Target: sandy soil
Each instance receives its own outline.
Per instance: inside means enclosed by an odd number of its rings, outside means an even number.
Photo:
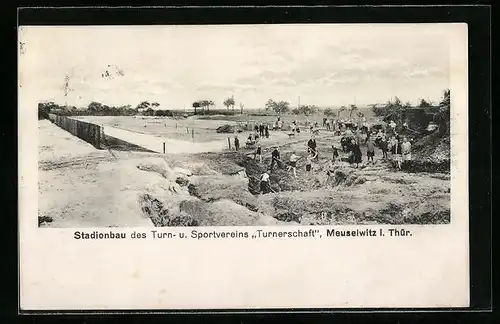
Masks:
[[[157,179],[147,179],[143,173],[136,169],[132,159],[117,160],[107,151],[101,151],[56,126],[47,120],[39,121],[39,171],[38,175],[39,193],[39,218],[53,220],[48,222],[44,222],[41,226],[62,227],[153,226],[149,218],[143,216],[135,201],[136,192],[142,189],[147,189]]]

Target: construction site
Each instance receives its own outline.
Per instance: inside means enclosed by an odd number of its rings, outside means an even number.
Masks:
[[[293,123],[290,116],[279,130],[272,127],[277,116],[270,116],[265,123],[269,125],[267,136],[255,136],[255,126],[263,120],[253,121],[247,116],[232,122],[223,119],[205,120],[196,116],[180,119],[166,117],[146,118],[138,116],[113,118],[86,116],[70,118],[76,123],[89,123],[96,126],[92,128],[92,139],[82,137],[78,132],[87,126],[63,126],[54,117],[39,121],[39,227],[99,227],[234,226],[364,224],[446,224],[450,222],[450,146],[449,119],[434,129],[418,132],[399,132],[412,139],[411,161],[405,161],[400,169],[395,156],[385,156],[380,145],[376,147],[373,162],[367,160],[367,137],[372,133],[353,128],[353,133],[362,137],[359,146],[362,161],[354,163],[351,150],[342,149],[349,129],[333,129],[323,127],[318,116],[315,128],[303,120]],[[310,138],[315,138],[315,159],[307,159]],[[391,128],[380,118],[369,122],[370,126],[382,125],[385,130]],[[294,174],[289,160],[293,152],[298,157]],[[262,191],[263,173],[268,174],[268,191]],[[271,152],[277,149],[281,157],[272,159]],[[236,148],[234,141],[237,136],[240,144]]]

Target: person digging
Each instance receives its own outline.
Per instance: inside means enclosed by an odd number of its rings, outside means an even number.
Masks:
[[[280,158],[280,152],[278,147],[276,146],[273,151],[272,150],[271,157],[272,161],[271,162],[270,171],[272,172],[274,168],[274,164],[276,163],[279,169],[281,167]]]
[[[293,170],[292,171],[295,178],[297,177],[296,172],[296,166],[297,162],[301,157],[295,154],[297,152],[293,151],[292,154],[289,159],[289,166],[287,171]]]
[[[260,178],[260,194],[267,194],[271,191],[270,182],[270,175],[268,175],[272,172],[269,170],[265,171],[264,172]]]

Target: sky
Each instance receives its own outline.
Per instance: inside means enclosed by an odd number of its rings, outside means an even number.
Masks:
[[[222,101],[233,95],[238,109],[241,102],[247,108],[263,108],[268,99],[289,101],[291,106],[296,106],[300,97],[300,104],[312,104],[323,107],[337,107],[341,105],[383,103],[395,96],[415,104],[422,98],[437,102],[445,89],[450,87],[449,36],[453,25],[439,24],[350,24],[298,24],[292,25],[131,26],[82,26],[20,27],[18,40],[24,44],[19,63],[20,81],[36,86],[39,101],[53,101],[82,107],[93,101],[111,105],[136,105],[142,101],[157,101],[162,109],[189,109],[195,100],[213,100],[218,108],[224,108]],[[63,88],[65,76],[69,76],[70,91],[65,98]],[[112,77],[101,76],[107,69]]]

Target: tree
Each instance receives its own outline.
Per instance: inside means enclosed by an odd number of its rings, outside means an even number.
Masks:
[[[58,106],[53,102],[43,102],[38,104],[38,119],[47,119],[49,118],[48,114],[51,113],[52,110],[57,109]]]
[[[325,110],[324,108],[323,114],[328,117],[335,117],[335,111],[331,108],[326,108]]]
[[[451,94],[449,89],[445,89],[443,92],[443,96],[439,104],[439,109],[438,113],[434,117],[435,122],[439,125],[439,134],[443,135],[445,134],[449,134],[450,128],[450,118],[451,98]]]
[[[233,97],[230,97],[226,99],[223,103],[224,107],[225,105],[228,110],[229,110],[229,106],[230,108],[231,106],[234,111],[234,106],[235,102]]]
[[[399,107],[401,107],[402,106],[401,101],[397,96],[394,98],[394,106]]]
[[[427,108],[431,107],[431,103],[426,101],[425,99],[421,99],[419,105],[420,108]]]
[[[349,115],[350,119],[352,117],[352,113],[356,111],[358,111],[358,107],[356,105],[352,104],[349,107]]]
[[[314,105],[303,105],[299,107],[298,110],[300,114],[305,114],[303,115],[308,116],[318,111],[318,107]]]
[[[148,109],[144,110],[143,114],[146,116],[154,116],[155,112],[152,108],[146,108]]]
[[[342,106],[339,108],[338,115],[340,118],[341,112],[342,112],[347,110],[348,109],[344,106]]]
[[[199,101],[195,101],[197,102],[193,102],[192,107],[194,108],[195,112],[196,115],[197,113],[197,109],[201,107],[201,105]]]
[[[152,107],[157,108],[161,105],[157,102],[153,102],[151,105]]]
[[[284,101],[275,102],[274,100],[270,99],[269,99],[265,106],[266,111],[267,110],[271,110],[275,112],[279,115],[280,115],[288,111],[289,111],[289,103]]]
[[[103,106],[101,103],[93,101],[88,105],[87,109],[91,114],[95,114],[96,115],[101,114],[103,110]]]
[[[149,108],[150,107],[150,103],[148,101],[144,101],[142,102],[138,105],[137,105],[136,109],[139,110],[144,110]]]

